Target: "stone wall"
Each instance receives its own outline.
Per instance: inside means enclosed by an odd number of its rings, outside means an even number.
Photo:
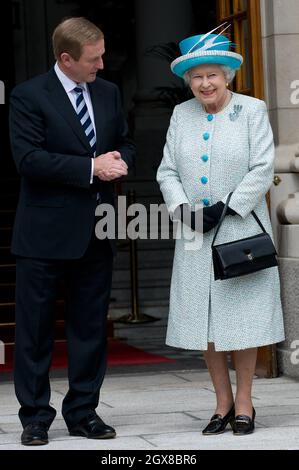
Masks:
[[[262,35],[265,84],[265,98],[268,105],[270,118],[274,134],[276,149],[275,180],[270,192],[271,204],[271,216],[279,258],[281,285],[281,292],[286,334],[286,340],[278,345],[277,349],[280,372],[295,377],[299,377],[299,367],[296,363],[296,340],[299,344],[299,244],[299,204],[295,204],[297,200],[293,195],[299,191],[299,168],[298,164],[299,146],[299,100],[293,99],[299,95],[296,91],[299,86],[299,4],[298,0],[261,0]]]

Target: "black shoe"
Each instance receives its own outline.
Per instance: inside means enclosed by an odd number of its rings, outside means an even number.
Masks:
[[[249,416],[245,415],[239,415],[235,417],[233,424],[233,434],[236,435],[243,435],[253,433],[255,427],[254,422],[256,413],[254,408],[253,407],[252,417],[250,418]]]
[[[235,411],[234,406],[234,404],[227,414],[223,417],[219,414],[217,414],[213,415],[209,423],[206,427],[202,432],[202,434],[207,435],[209,435],[220,434],[224,432],[226,427],[228,423],[232,424],[234,420],[234,413]]]
[[[21,436],[21,443],[28,446],[43,445],[48,444],[48,427],[45,423],[37,421],[38,422],[33,422],[26,425]]]
[[[115,429],[105,424],[97,414],[93,414],[88,416],[84,418],[76,425],[72,428],[69,429],[69,434],[72,436],[80,436],[85,437],[91,439],[105,439],[114,438],[116,435]]]

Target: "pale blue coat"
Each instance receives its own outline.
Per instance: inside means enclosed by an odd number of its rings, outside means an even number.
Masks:
[[[208,115],[196,97],[175,107],[171,120],[163,157],[156,176],[170,213],[181,203],[198,204],[213,204],[220,200],[225,201],[229,192],[234,191],[229,206],[237,212],[237,216],[226,216],[215,243],[221,243],[251,236],[261,231],[250,212],[254,209],[268,232],[273,236],[265,198],[273,180],[274,149],[272,132],[269,122],[265,103],[258,99],[234,93],[228,106],[215,115]],[[186,251],[186,246],[191,243],[184,239],[176,240],[171,286],[170,308],[166,344],[186,349],[206,350],[208,341],[214,342],[216,351],[236,350],[271,344],[284,340],[283,316],[281,307],[279,274],[276,267],[241,277],[222,281],[214,281],[211,251],[211,244],[215,229],[203,235],[202,249]]]

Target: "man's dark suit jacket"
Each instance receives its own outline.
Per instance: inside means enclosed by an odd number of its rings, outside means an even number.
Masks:
[[[95,213],[98,192],[102,203],[114,203],[113,182],[104,182],[95,177],[94,184],[90,185],[92,155],[90,146],[76,113],[53,68],[46,74],[35,78],[17,86],[11,95],[10,132],[13,156],[18,170],[21,176],[21,187],[13,234],[12,252],[17,255],[26,257],[56,259],[79,259],[85,252],[94,229]],[[110,151],[117,150],[130,168],[133,164],[135,149],[127,134],[127,126],[123,116],[119,91],[115,85],[97,77],[95,82],[88,85],[92,102],[96,127],[97,141],[97,155]]]

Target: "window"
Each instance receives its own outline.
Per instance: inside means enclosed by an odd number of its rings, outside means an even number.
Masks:
[[[260,4],[259,0],[218,0],[217,9],[217,16],[219,24],[226,22],[231,24],[229,31],[230,39],[236,46],[234,50],[242,55],[244,59],[243,65],[236,75],[236,78],[233,84],[233,90],[237,92],[263,99],[264,94],[263,85],[262,51],[261,38],[260,9]]]

